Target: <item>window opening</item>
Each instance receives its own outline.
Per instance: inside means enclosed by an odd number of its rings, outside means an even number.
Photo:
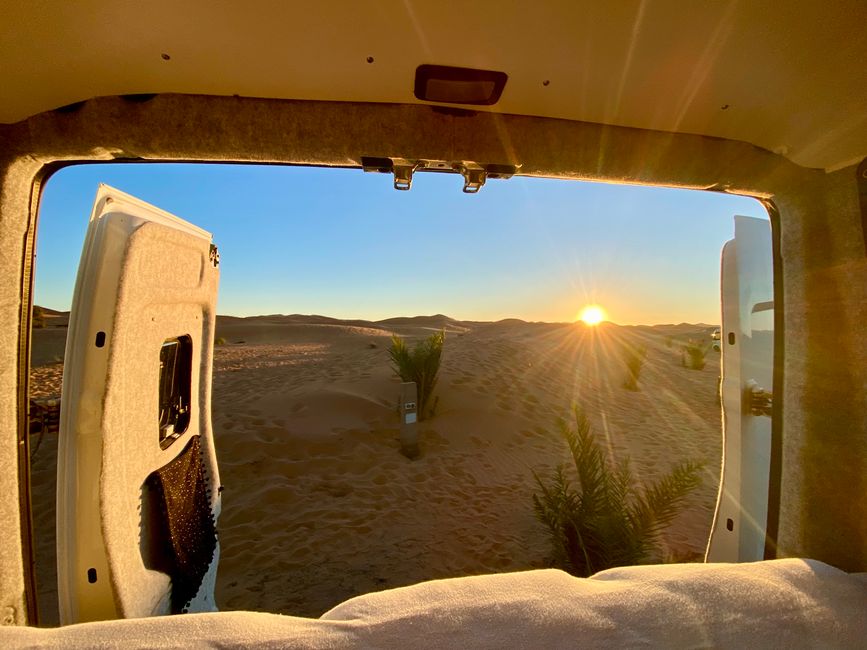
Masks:
[[[159,444],[162,449],[166,449],[186,431],[189,425],[191,416],[191,380],[192,358],[192,339],[187,335],[165,340],[160,349],[159,366]]]
[[[628,455],[638,481],[651,483],[680,459],[703,459],[702,483],[665,533],[660,561],[700,561],[710,530],[718,487],[721,452],[719,381],[721,352],[735,337],[723,327],[718,309],[720,247],[733,236],[733,214],[767,215],[757,201],[706,192],[613,186],[630,198],[621,215],[610,215],[612,186],[519,177],[491,184],[475,197],[460,194],[460,177],[428,173],[415,180],[412,192],[396,192],[380,177],[349,170],[241,166],[108,164],[64,168],[47,185],[40,214],[35,303],[46,307],[34,324],[31,397],[59,398],[69,304],[79,251],[65,225],[78,215],[82,239],[96,183],[106,181],[213,233],[223,258],[213,366],[213,428],[223,484],[217,604],[221,609],[253,609],[314,617],[352,595],[437,578],[556,565],[548,534],[533,512],[534,471],[544,478],[570,455],[554,421],[581,405],[605,454],[616,462]],[[192,342],[188,335],[165,340],[159,349],[158,442],[165,449],[190,429]],[[41,620],[50,626],[53,588],[55,432],[43,425],[45,439],[33,455],[34,511]],[[389,356],[396,334],[412,354],[417,344],[444,330],[440,376],[430,399],[398,403],[402,381]],[[407,404],[417,407],[415,460],[402,455],[400,421],[415,419]],[[754,329],[765,330],[771,310],[754,314]],[[190,192],[183,208],[171,202],[179,186]],[[700,259],[707,269],[695,273],[685,259]],[[691,207],[670,218],[679,200]],[[201,203],[207,195],[222,197],[215,204]],[[344,182],[345,192],[322,191]]]

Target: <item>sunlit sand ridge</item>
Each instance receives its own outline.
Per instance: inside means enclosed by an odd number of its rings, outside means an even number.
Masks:
[[[585,408],[599,437],[613,456],[630,455],[636,475],[646,482],[667,471],[674,462],[688,458],[707,460],[704,485],[689,497],[688,508],[667,531],[664,542],[668,559],[696,559],[704,550],[717,489],[721,443],[717,387],[719,353],[710,353],[705,370],[690,370],[681,366],[679,341],[707,335],[707,326],[624,328],[609,324],[531,324],[516,320],[487,323],[456,322],[444,317],[351,323],[311,317],[261,317],[250,319],[220,318],[218,333],[227,343],[216,348],[213,415],[224,493],[220,525],[222,550],[217,596],[221,608],[258,610],[316,616],[350,596],[433,578],[547,567],[550,553],[546,530],[533,518],[533,470],[544,474],[566,458],[566,448],[554,425],[576,402]],[[390,368],[387,351],[391,334],[422,337],[444,327],[446,333],[436,415],[419,425],[422,456],[413,462],[399,453],[397,403],[399,381]],[[637,392],[624,389],[623,346],[631,342],[648,346]],[[53,449],[47,439],[35,460],[37,498],[49,510]],[[59,365],[34,369],[34,385],[48,393],[59,377]],[[38,514],[40,557],[51,557],[51,516]],[[50,570],[42,560],[42,580],[51,584]]]

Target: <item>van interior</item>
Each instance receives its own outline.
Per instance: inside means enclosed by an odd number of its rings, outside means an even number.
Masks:
[[[864,3],[693,3],[641,0],[621,3],[553,2],[530,8],[483,2],[465,6],[417,2],[222,5],[158,2],[143,6],[95,1],[62,6],[7,2],[0,41],[0,249],[0,583],[1,637],[12,646],[126,644],[169,647],[220,642],[230,645],[559,645],[579,635],[597,644],[735,645],[758,644],[857,646],[867,635],[862,611],[867,598],[867,353],[863,344],[867,288],[867,89],[857,64],[867,56]],[[337,605],[317,618],[215,610],[222,494],[210,413],[220,253],[209,231],[108,185],[96,193],[70,314],[69,336],[86,343],[67,348],[58,440],[57,557],[61,628],[39,629],[31,485],[31,362],[38,221],[50,178],[70,165],[110,162],[258,164],[338,168],[370,173],[398,191],[415,192],[429,174],[449,174],[458,191],[482,196],[496,184],[538,178],[689,189],[754,198],[769,215],[763,263],[746,221],[720,261],[721,296],[720,355],[738,353],[722,376],[720,402],[724,447],[714,522],[703,563],[620,567],[581,579],[550,569],[437,580],[370,593]],[[137,345],[152,340],[165,368],[189,369],[190,394],[174,387]],[[755,356],[743,332],[773,330],[762,348],[769,381],[751,382]],[[140,413],[155,428],[147,446],[121,434]],[[153,418],[148,406],[162,395],[165,417]],[[402,399],[401,419],[414,414],[415,400]],[[171,509],[180,491],[195,507]],[[144,385],[154,399],[135,400]],[[163,451],[172,462],[154,465]],[[600,630],[601,615],[615,624]]]

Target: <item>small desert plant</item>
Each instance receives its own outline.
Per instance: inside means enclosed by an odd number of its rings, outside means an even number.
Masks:
[[[216,339],[215,337],[214,345],[217,346],[221,346],[226,344],[226,342],[225,338],[221,337],[217,337]]]
[[[682,354],[682,366],[692,369],[701,370],[706,366],[705,357],[707,350],[700,342],[690,340],[683,349]]]
[[[433,400],[433,404],[429,410],[429,416],[432,418],[436,416],[439,404],[439,396],[435,396]]]
[[[45,313],[42,307],[37,305],[33,307],[32,320],[32,327],[35,329],[40,329],[46,327]]]
[[[415,382],[417,388],[418,410],[419,419],[424,419],[427,414],[427,405],[436,385],[441,359],[445,335],[445,331],[440,331],[416,343],[411,351],[401,337],[393,335],[389,353],[395,372],[405,382]]]
[[[627,374],[622,386],[629,390],[638,390],[638,379],[646,357],[647,351],[645,346],[639,346],[627,345],[623,350],[623,360],[626,366]]]
[[[602,448],[595,439],[586,416],[577,406],[574,410],[574,427],[562,418],[559,422],[560,432],[568,444],[577,477],[574,487],[563,464],[559,465],[547,483],[534,473],[540,492],[532,496],[537,519],[547,527],[552,542],[555,564],[573,575],[586,576],[611,567],[638,564],[661,555],[657,536],[682,510],[686,496],[701,483],[700,473],[703,463],[689,461],[678,464],[670,472],[647,487],[642,488],[637,485],[627,457],[615,468],[611,467]]]

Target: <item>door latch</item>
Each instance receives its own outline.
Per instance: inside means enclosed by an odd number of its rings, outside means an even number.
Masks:
[[[455,169],[462,174],[464,180],[463,193],[477,193],[485,183],[487,179],[487,170],[482,166],[472,162],[455,164]]]
[[[747,383],[747,395],[750,414],[754,416],[765,416],[770,417],[772,414],[772,407],[773,399],[772,392],[765,390],[757,384],[756,380],[749,380]]]
[[[394,189],[404,191],[408,191],[411,187],[413,174],[419,166],[419,162],[395,158],[393,162]]]
[[[393,177],[393,185],[396,190],[406,191],[411,188],[414,173],[418,171],[449,173],[460,173],[464,179],[463,192],[472,194],[478,192],[488,179],[506,179],[512,177],[519,169],[520,165],[502,164],[482,164],[472,161],[461,160],[455,161],[424,159],[413,159],[363,156],[361,160],[364,172],[392,173]]]

